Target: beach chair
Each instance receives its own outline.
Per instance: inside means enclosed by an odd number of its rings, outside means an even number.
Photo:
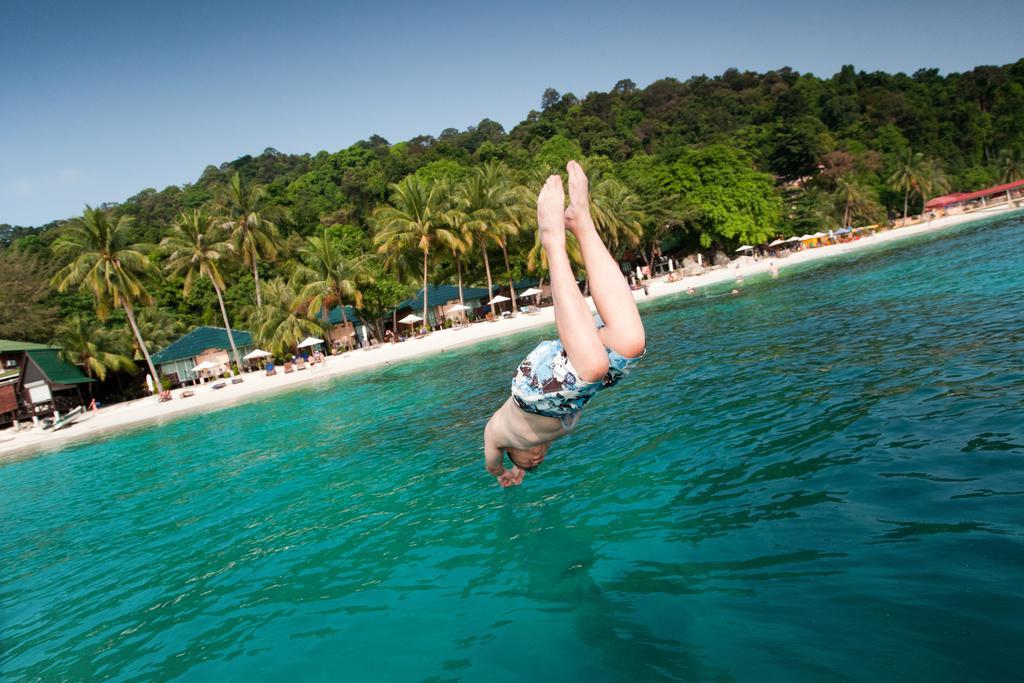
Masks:
[[[276,366],[272,363],[268,363],[265,369],[266,376],[271,376],[276,375]]]
[[[301,357],[297,359],[296,364],[296,369],[300,371],[301,371],[306,369],[306,363],[302,357]]]
[[[233,385],[243,383],[244,379],[240,377],[234,377],[230,380]]]
[[[284,369],[285,375],[294,371],[294,367],[291,361],[286,361],[285,366],[284,364]]]
[[[215,390],[221,389],[225,387],[226,387],[226,382],[221,381],[223,382],[218,382],[212,385],[212,389]]]

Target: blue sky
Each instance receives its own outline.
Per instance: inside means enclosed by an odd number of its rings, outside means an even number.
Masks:
[[[730,67],[760,71],[784,66],[828,76],[848,62],[860,69],[911,72],[924,66],[959,72],[980,64],[1006,64],[1024,56],[1024,2],[999,0],[970,3],[867,1],[855,3],[799,2],[574,2],[308,2],[60,2],[7,0],[0,19],[0,224],[33,225],[79,214],[85,205],[122,200],[142,189],[196,181],[203,168],[272,147],[288,153],[335,151],[376,133],[394,142],[492,118],[510,129],[538,104],[546,86],[581,96],[629,77],[642,87],[659,78],[718,74]]]

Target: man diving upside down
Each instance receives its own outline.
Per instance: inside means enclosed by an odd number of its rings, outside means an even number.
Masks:
[[[484,430],[485,466],[502,487],[521,484],[525,473],[543,461],[552,441],[571,432],[587,402],[601,389],[615,385],[646,351],[644,329],[631,292],[615,260],[610,255],[597,232],[590,215],[588,181],[582,167],[573,160],[567,165],[569,205],[566,209],[561,177],[553,174],[546,181],[537,198],[538,228],[549,266],[558,340],[540,342],[519,365],[513,379],[510,398],[491,416]],[[580,244],[590,290],[603,325],[599,328],[578,286],[565,247],[565,229],[571,230]],[[504,455],[507,451],[512,468],[505,468]]]

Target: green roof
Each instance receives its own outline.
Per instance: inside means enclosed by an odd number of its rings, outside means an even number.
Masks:
[[[50,348],[29,350],[28,355],[44,373],[51,384],[72,384],[87,383],[96,381],[85,376],[83,372],[76,366],[65,362],[58,358],[59,350]]]
[[[337,325],[342,323],[341,306],[336,306],[328,312],[328,322],[332,325]],[[353,324],[358,324],[362,322],[358,317],[354,308],[350,305],[345,305],[345,312],[348,321]],[[318,312],[317,318],[322,320],[322,314]]]
[[[459,299],[459,291],[457,286],[448,284],[436,285],[431,284],[428,288],[428,306],[442,306],[450,301]],[[410,308],[414,311],[423,309],[423,289],[421,288],[414,297],[399,304],[396,309]],[[489,299],[487,289],[463,286],[463,298],[467,300],[476,299]]]
[[[0,339],[0,353],[5,352],[15,352],[33,350],[52,349],[53,347],[47,345],[29,342],[6,340]]]
[[[230,350],[231,346],[225,328],[215,327],[197,327],[151,357],[154,364],[162,364],[184,359],[190,359],[200,355],[205,351],[211,349],[219,349]],[[232,333],[237,347],[251,346],[253,343],[252,334],[247,331],[232,329]]]

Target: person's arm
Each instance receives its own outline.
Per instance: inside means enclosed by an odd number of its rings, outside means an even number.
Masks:
[[[503,487],[520,484],[525,473],[519,468],[514,465],[511,470],[504,468],[504,450],[497,445],[490,422],[488,422],[484,432],[485,467],[490,474],[496,477],[499,484]]]

